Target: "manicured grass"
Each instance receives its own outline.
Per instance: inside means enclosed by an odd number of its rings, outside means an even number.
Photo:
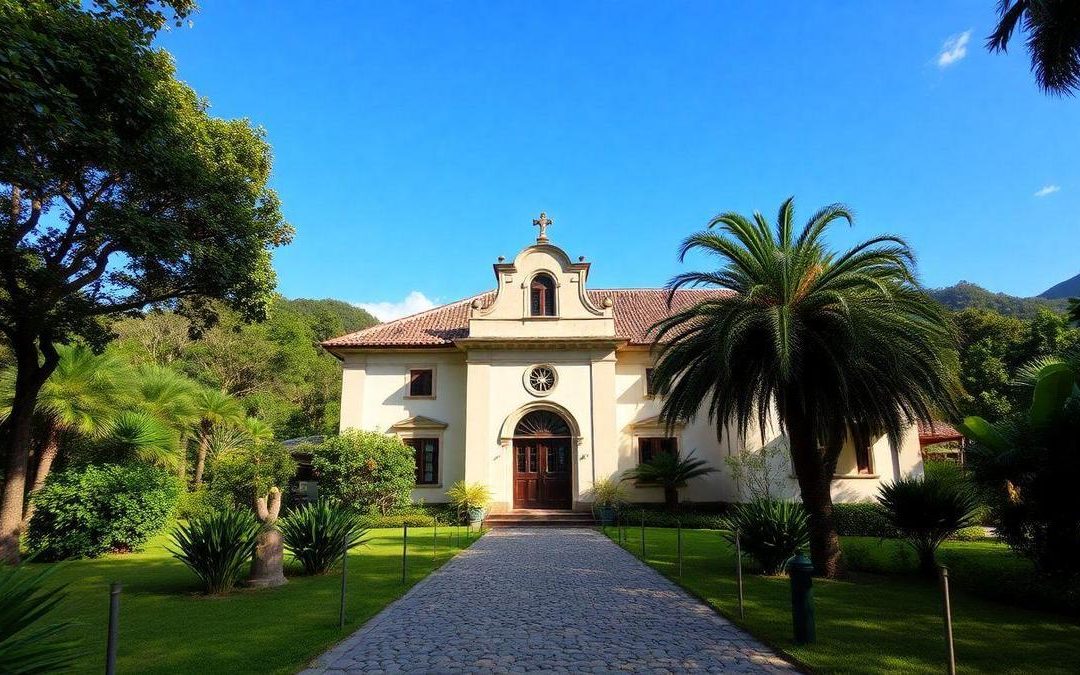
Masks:
[[[939,673],[945,670],[942,600],[938,584],[908,574],[886,575],[857,572],[837,581],[814,579],[817,639],[813,645],[797,646],[792,641],[789,582],[785,577],[765,578],[749,572],[744,575],[745,620],[738,619],[734,552],[716,530],[683,530],[683,579],[678,579],[675,530],[646,528],[646,562],[717,608],[724,615],[816,672],[892,672]],[[979,597],[963,589],[953,589],[952,602],[958,668],[962,672],[1029,673],[1074,673],[1080,660],[1080,625],[1075,618],[1008,605]],[[979,568],[976,557],[1013,555],[1001,545],[987,542],[946,543],[943,558],[953,564],[967,555],[970,568]],[[624,548],[640,556],[640,529],[629,528]],[[851,543],[865,549],[878,540],[861,538]],[[893,554],[891,548],[873,552],[883,561]],[[607,534],[617,540],[616,530],[608,527]],[[885,542],[887,548],[898,542]]]
[[[371,530],[369,544],[351,551],[347,566],[347,624],[339,630],[340,566],[324,577],[304,577],[297,566],[288,565],[289,584],[275,589],[242,589],[222,598],[199,595],[196,577],[165,550],[169,537],[160,535],[141,553],[62,563],[50,580],[52,584],[68,584],[67,598],[51,616],[73,619],[79,622],[70,633],[82,640],[84,654],[76,665],[77,672],[103,672],[105,663],[109,583],[117,579],[124,584],[121,602],[118,672],[176,673],[181,672],[294,672],[353,631],[405,591],[477,538],[476,530],[468,540],[463,526],[455,542],[454,528],[439,527],[438,558],[433,557],[433,528],[409,528],[408,579],[402,584],[402,533],[400,529]]]

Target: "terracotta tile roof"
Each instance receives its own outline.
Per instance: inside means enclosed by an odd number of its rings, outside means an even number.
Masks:
[[[327,349],[355,347],[359,348],[428,347],[451,346],[454,341],[468,336],[468,318],[471,304],[478,298],[485,307],[494,300],[495,292],[489,291],[465,299],[322,342]],[[588,293],[591,301],[599,307],[607,296],[613,299],[616,336],[636,345],[647,345],[652,343],[647,331],[653,324],[668,314],[666,289],[590,289]],[[708,289],[685,289],[677,292],[672,305],[676,311],[706,298],[722,295],[728,291]]]
[[[950,424],[940,421],[935,421],[928,425],[920,421],[918,427],[919,439],[920,445],[928,445],[938,443],[963,440],[963,434]]]

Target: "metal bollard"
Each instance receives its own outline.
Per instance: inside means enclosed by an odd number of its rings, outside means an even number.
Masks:
[[[403,537],[402,560],[402,583],[406,583],[407,579],[407,549],[408,527],[406,522],[403,526]]]
[[[940,574],[943,596],[944,622],[948,661],[947,668],[948,675],[956,675],[956,663],[952,624],[951,608],[948,571],[946,567],[940,566]]]
[[[342,564],[341,587],[339,611],[339,629],[344,627],[346,615],[345,611],[346,601],[346,577],[347,565],[346,567],[348,549],[347,544],[343,547],[342,558]]]
[[[677,548],[678,570],[678,577],[681,581],[683,577],[683,561],[682,538],[681,520],[677,520]]]
[[[645,551],[645,522],[644,509],[641,512],[641,558],[644,562],[646,560]]]
[[[106,671],[107,675],[114,675],[116,668],[116,661],[118,649],[119,609],[120,596],[122,589],[122,584],[118,581],[113,581],[110,587],[110,602],[108,632]]]
[[[736,571],[738,598],[738,606],[740,619],[745,618],[744,611],[744,601],[743,578],[741,548],[740,535],[737,529],[735,535],[736,563]]]
[[[790,577],[793,627],[794,633],[794,640],[796,644],[806,644],[814,642],[816,638],[812,582],[813,566],[811,560],[804,555],[798,550],[795,556],[788,561],[788,572]]]

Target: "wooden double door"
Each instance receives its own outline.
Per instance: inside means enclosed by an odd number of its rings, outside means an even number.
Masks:
[[[532,438],[519,438],[514,440],[514,477],[513,508],[518,509],[572,509],[571,438],[547,437]]]

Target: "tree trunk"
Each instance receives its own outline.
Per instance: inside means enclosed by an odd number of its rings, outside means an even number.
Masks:
[[[281,506],[281,491],[274,486],[267,495],[255,498],[255,506],[258,519],[264,524],[259,535],[247,584],[256,587],[272,587],[287,583],[283,570],[284,549],[282,536],[275,526]]]
[[[674,513],[678,511],[679,503],[678,487],[664,487],[664,495],[666,507],[669,512]]]
[[[0,563],[18,564],[20,560],[19,546],[25,500],[25,493],[32,429],[32,420],[38,394],[45,381],[55,368],[59,357],[50,343],[42,350],[45,354],[44,363],[39,362],[39,354],[35,338],[24,338],[11,340],[17,364],[15,387],[11,411],[0,435],[0,448],[5,459],[4,487],[0,503]]]
[[[33,497],[44,485],[59,451],[59,432],[53,423],[48,422],[45,432],[46,440],[41,452],[34,474],[34,479],[27,496],[21,530],[25,531],[28,526],[34,510]]]
[[[808,514],[810,541],[810,556],[817,574],[831,578],[837,576],[840,570],[840,544],[834,521],[831,494],[831,486],[835,460],[828,460],[832,453],[819,449],[816,434],[790,415],[787,423],[792,463],[800,488],[803,504]]]
[[[210,437],[210,424],[204,420],[201,424],[196,461],[194,472],[193,485],[195,489],[198,489],[202,482],[205,465],[209,447]]]

